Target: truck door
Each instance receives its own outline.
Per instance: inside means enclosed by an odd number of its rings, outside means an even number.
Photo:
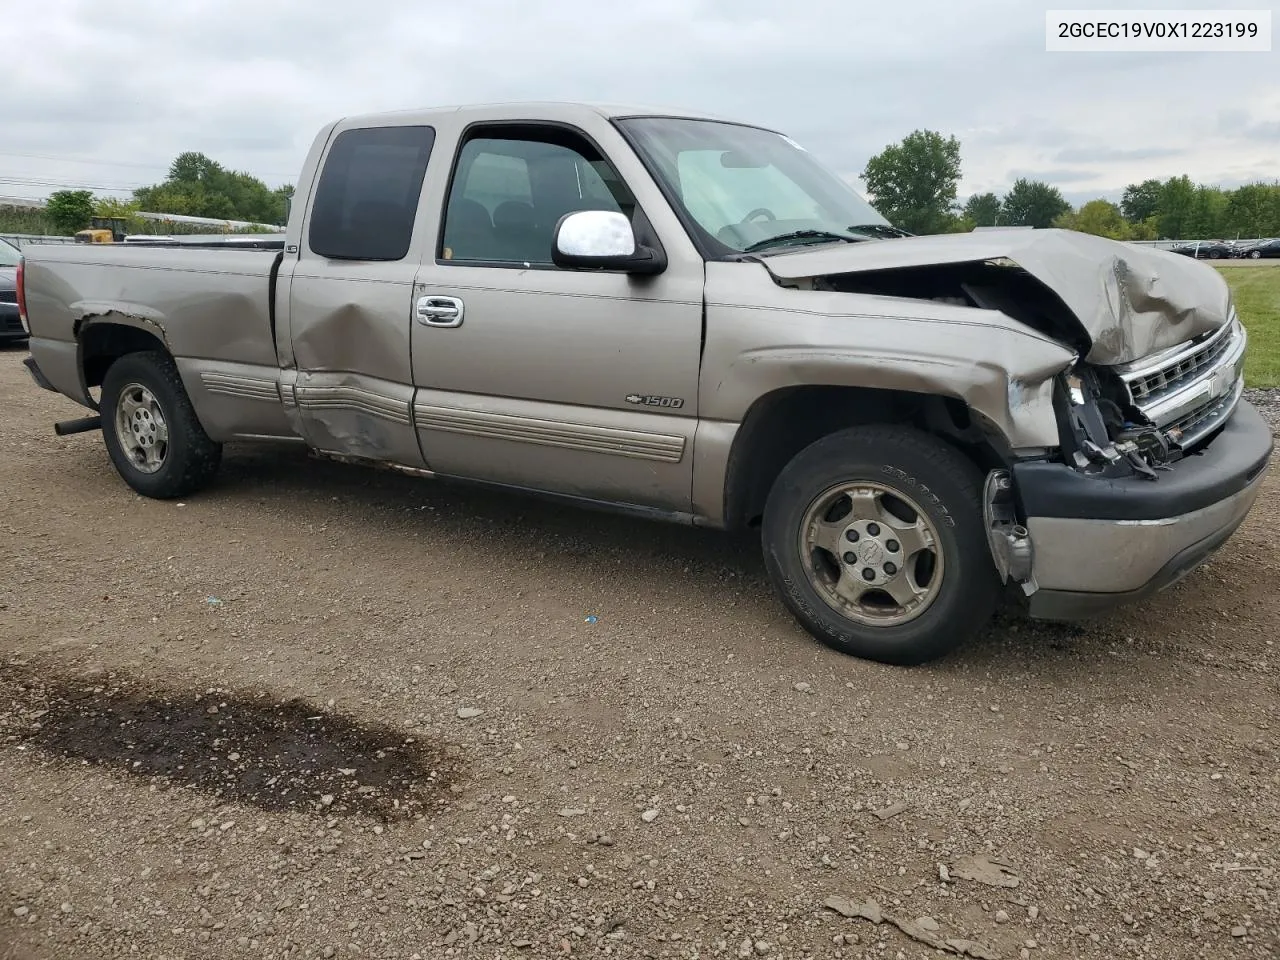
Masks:
[[[422,455],[412,424],[413,381],[409,351],[414,282],[421,255],[415,229],[420,193],[435,136],[432,126],[381,126],[340,130],[329,142],[298,242],[297,262],[281,276],[288,282],[286,330],[295,371],[286,370],[282,385],[286,408],[293,403],[306,440],[321,451],[421,467]]]
[[[415,385],[414,417],[423,452],[433,472],[679,513],[690,509],[702,323],[703,263],[652,183],[616,131],[603,118],[590,133],[564,125],[518,121],[474,124],[458,135],[435,251],[425,251],[415,291],[411,339]],[[560,269],[552,264],[552,237],[563,214],[585,209],[619,210],[664,247],[669,267],[657,276]]]

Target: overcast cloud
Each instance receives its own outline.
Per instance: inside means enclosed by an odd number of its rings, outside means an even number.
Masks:
[[[1187,173],[1199,181],[1229,184],[1280,177],[1280,55],[1273,53],[1199,54],[1051,54],[1044,51],[1044,9],[1089,5],[1018,0],[903,0],[875,4],[850,0],[556,0],[541,4],[493,0],[442,3],[374,0],[46,0],[0,18],[5,67],[0,112],[0,195],[42,196],[62,185],[126,189],[158,181],[177,152],[195,149],[274,184],[293,181],[315,131],[329,119],[354,113],[464,102],[522,99],[598,100],[697,109],[783,129],[845,175],[855,178],[869,156],[918,127],[953,133],[962,141],[962,194],[1004,189],[1018,176],[1047,178],[1074,200],[1117,193],[1129,181]],[[1255,0],[1199,1],[1199,8],[1268,8]],[[1182,4],[1113,2],[1106,6],[1158,9]]]

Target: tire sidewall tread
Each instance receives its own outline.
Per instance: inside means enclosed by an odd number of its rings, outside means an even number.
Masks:
[[[116,469],[128,485],[142,495],[158,499],[170,499],[188,495],[205,486],[217,472],[221,458],[221,445],[210,439],[199,422],[172,357],[161,351],[128,353],[111,364],[103,378],[101,402],[103,433],[108,453]],[[136,469],[122,449],[116,430],[116,405],[119,394],[125,383],[137,382],[152,392],[164,413],[169,436],[165,462],[157,472],[148,474]]]
[[[937,659],[971,639],[990,619],[1000,595],[1000,583],[988,546],[982,510],[982,474],[966,457],[943,441],[912,427],[853,427],[827,436],[804,449],[782,470],[767,499],[762,533],[767,571],[787,607],[819,641],[847,654],[898,665],[913,665]],[[905,624],[887,627],[865,626],[842,616],[822,598],[808,580],[795,545],[803,517],[814,497],[833,484],[861,479],[899,488],[929,514],[944,554],[944,579],[939,594],[927,610]]]

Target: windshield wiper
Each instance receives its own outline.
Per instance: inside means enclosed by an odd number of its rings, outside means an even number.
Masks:
[[[849,231],[894,238],[910,237],[912,234],[890,225],[873,223],[856,225],[848,227]]]
[[[860,242],[866,238],[852,237],[845,234],[813,229],[804,229],[777,235],[755,242],[745,247],[742,252],[749,253],[764,249],[770,246],[801,240],[837,241],[851,243]]]

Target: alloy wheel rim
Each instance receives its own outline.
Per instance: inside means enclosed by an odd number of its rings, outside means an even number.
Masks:
[[[129,383],[121,391],[117,399],[115,416],[117,440],[123,452],[135,469],[148,474],[157,472],[164,464],[168,449],[168,425],[162,409],[154,394],[146,387],[137,383]]]
[[[806,577],[824,601],[842,615],[867,626],[890,627],[907,623],[924,613],[938,597],[945,571],[944,557],[934,525],[914,500],[890,486],[872,481],[852,481],[832,486],[813,499],[801,522],[798,545]]]

